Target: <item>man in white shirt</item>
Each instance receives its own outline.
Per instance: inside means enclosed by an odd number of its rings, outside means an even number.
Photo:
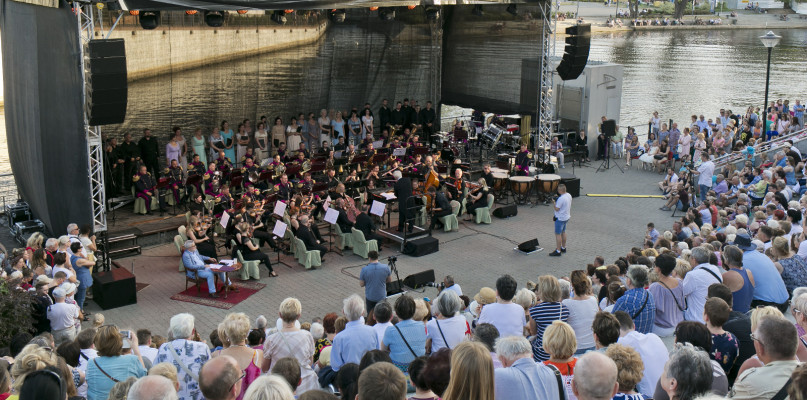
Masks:
[[[614,314],[620,324],[620,337],[616,343],[631,347],[639,353],[644,365],[643,378],[636,386],[636,390],[648,398],[653,397],[656,385],[663,372],[664,366],[669,357],[667,349],[662,340],[656,335],[652,333],[644,334],[636,331],[634,323],[630,315],[623,311],[617,311]]]
[[[572,200],[571,195],[566,191],[566,187],[564,184],[560,184],[557,188],[558,196],[557,200],[553,199],[555,235],[556,241],[556,250],[548,255],[553,256],[559,256],[563,253],[566,253],[566,248],[565,246],[567,238],[566,231],[566,227],[567,223],[570,218],[570,211]]]
[[[693,171],[694,174],[699,175],[698,184],[700,196],[700,200],[702,201],[706,199],[706,195],[712,185],[715,167],[714,163],[710,160],[707,152],[701,152],[702,163],[697,169],[697,171]]]
[[[517,282],[511,275],[505,275],[497,279],[496,284],[496,289],[498,298],[496,303],[488,304],[483,307],[479,318],[478,323],[489,323],[495,326],[499,330],[500,337],[515,336],[523,336],[526,323],[525,313],[523,307],[511,301],[517,290]]]
[[[684,316],[685,320],[690,321],[695,321],[703,323],[703,314],[709,286],[715,283],[722,283],[722,277],[721,272],[718,267],[709,263],[711,252],[707,249],[703,247],[696,247],[692,249],[690,257],[690,265],[696,265],[693,269],[686,274],[682,284],[688,307],[685,311]]]
[[[152,333],[147,329],[141,329],[136,332],[139,344],[138,348],[140,352],[141,357],[149,359],[153,365],[159,350],[151,347],[152,341]]]
[[[447,275],[444,279],[443,283],[444,285],[444,289],[442,290],[451,290],[455,292],[458,296],[462,296],[463,295],[462,290],[459,284],[456,284],[452,275]]]
[[[55,303],[48,308],[47,312],[47,316],[51,324],[51,332],[54,337],[55,346],[57,346],[64,342],[73,341],[76,336],[75,321],[79,316],[79,311],[76,305],[65,303],[66,294],[64,289],[60,288],[56,288],[53,292]]]

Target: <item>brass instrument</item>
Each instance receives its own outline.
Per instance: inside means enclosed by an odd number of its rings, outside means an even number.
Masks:
[[[273,179],[276,179],[284,174],[286,170],[286,165],[281,163],[274,168]]]
[[[311,170],[311,161],[308,159],[306,159],[302,164],[301,174],[304,174]]]
[[[258,182],[260,174],[256,171],[253,171],[249,173],[249,180],[252,184],[256,184]]]

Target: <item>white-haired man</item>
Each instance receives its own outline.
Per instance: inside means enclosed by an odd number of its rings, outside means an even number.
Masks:
[[[185,251],[182,256],[183,263],[186,269],[186,273],[188,277],[193,277],[195,272],[196,277],[207,280],[209,296],[215,298],[219,297],[217,293],[215,281],[216,275],[224,283],[226,279],[226,285],[232,285],[231,281],[227,280],[224,272],[220,272],[214,273],[207,264],[217,262],[216,258],[211,258],[200,254],[197,249],[195,243],[191,240],[187,240],[184,244]]]
[[[199,373],[202,366],[211,358],[210,351],[205,343],[190,340],[195,334],[195,318],[192,314],[182,313],[172,317],[169,324],[169,331],[174,340],[161,345],[154,363],[156,364],[164,362],[170,363],[176,367],[178,373],[177,377],[180,384],[178,394],[180,399],[199,399],[203,397],[199,386]]]
[[[522,336],[507,336],[496,340],[495,351],[504,368],[495,368],[495,399],[555,399],[560,398],[558,380],[550,367],[533,361],[532,346],[528,340]]]
[[[169,379],[159,375],[149,375],[140,379],[131,386],[127,394],[127,400],[178,400],[178,396],[173,384]]]
[[[343,312],[348,321],[344,330],[334,337],[331,356],[331,367],[334,371],[338,371],[343,364],[350,363],[354,363],[359,364],[363,355],[368,351],[378,349],[379,346],[377,334],[373,328],[364,324],[362,318],[365,312],[365,302],[358,294],[354,294],[343,301]]]
[[[605,400],[612,399],[618,390],[617,375],[618,371],[615,362],[605,355],[599,352],[589,352],[578,359],[575,368],[575,375],[572,381],[572,391],[578,400]]]

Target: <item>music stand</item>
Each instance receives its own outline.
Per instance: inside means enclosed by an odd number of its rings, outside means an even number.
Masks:
[[[605,120],[601,125],[601,130],[606,138],[607,142],[605,148],[605,158],[602,163],[595,172],[595,173],[609,169],[610,169],[611,165],[610,158],[611,138],[616,136],[616,125],[614,120]],[[614,164],[624,175],[624,171],[620,165],[619,167],[619,162],[614,162]]]

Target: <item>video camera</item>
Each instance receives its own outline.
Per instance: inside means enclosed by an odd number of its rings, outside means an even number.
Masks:
[[[446,288],[445,283],[441,282],[438,283],[434,282],[430,282],[425,285],[428,287],[432,287],[436,288],[440,291],[441,291]]]

